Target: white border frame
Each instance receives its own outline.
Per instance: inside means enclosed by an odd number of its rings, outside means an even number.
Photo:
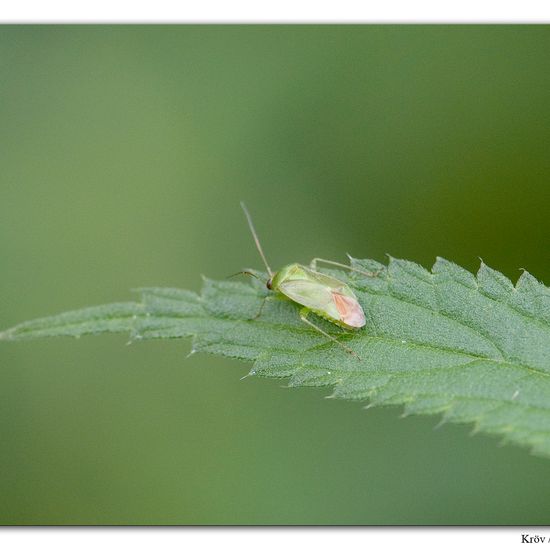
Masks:
[[[166,0],[145,1],[115,0],[78,1],[72,0],[4,0],[0,9],[0,22],[9,23],[216,23],[475,23],[539,23],[550,22],[550,1],[544,0],[350,0],[272,0],[268,2],[259,0],[204,0],[200,1]]]

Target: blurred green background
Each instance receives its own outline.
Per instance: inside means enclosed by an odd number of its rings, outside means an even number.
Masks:
[[[480,257],[515,280],[523,267],[545,282],[550,281],[548,254],[550,179],[550,27],[538,26],[0,26],[0,328],[64,310],[133,298],[129,289],[142,286],[173,286],[199,290],[202,274],[220,279],[245,267],[261,267],[238,202],[247,201],[273,267],[322,256],[344,261],[346,253],[383,260],[386,252],[430,266],[438,254],[475,271]],[[217,357],[187,356],[190,342],[147,342],[125,347],[125,335],[1,344],[0,348],[0,524],[530,524],[550,521],[550,462],[486,436],[469,437],[471,426],[447,426],[434,430],[438,417],[399,418],[401,408],[363,410],[359,403],[324,400],[327,389],[284,389],[284,381],[245,378],[249,366]]]

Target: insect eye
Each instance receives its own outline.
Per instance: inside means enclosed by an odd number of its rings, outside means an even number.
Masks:
[[[269,279],[268,280],[266,284],[266,286],[270,291],[272,288],[272,279],[271,278]]]

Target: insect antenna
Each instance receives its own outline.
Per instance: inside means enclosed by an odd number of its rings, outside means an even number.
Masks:
[[[260,243],[259,239],[256,232],[250,215],[243,201],[240,204],[246,216],[249,227],[252,234],[258,251],[263,261],[268,273],[270,278],[273,278],[273,273],[270,268],[268,264]]]

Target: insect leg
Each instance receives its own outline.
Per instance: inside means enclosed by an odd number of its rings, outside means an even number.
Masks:
[[[375,271],[376,272],[362,270],[337,262],[320,258],[314,258],[310,263],[310,268],[314,271],[316,271],[317,262],[319,262],[331,265],[350,270],[356,272],[360,273],[369,277],[377,277],[383,270]]]
[[[261,315],[266,302],[267,302],[268,297],[266,294],[263,299],[259,310],[257,314],[251,319],[254,320],[258,319]]]
[[[241,275],[246,275],[254,277],[257,279],[261,280],[258,276],[253,273],[249,271],[241,271],[227,277],[228,278],[230,278]],[[255,316],[250,319],[251,320],[255,320],[261,316],[263,309],[268,298],[268,296],[264,296],[262,303],[258,312]]]
[[[355,356],[358,360],[360,357],[352,350],[337,339],[329,334],[306,318],[310,312],[309,308],[304,308],[300,310],[300,318],[302,321],[316,330],[327,338],[339,345],[347,352]]]

